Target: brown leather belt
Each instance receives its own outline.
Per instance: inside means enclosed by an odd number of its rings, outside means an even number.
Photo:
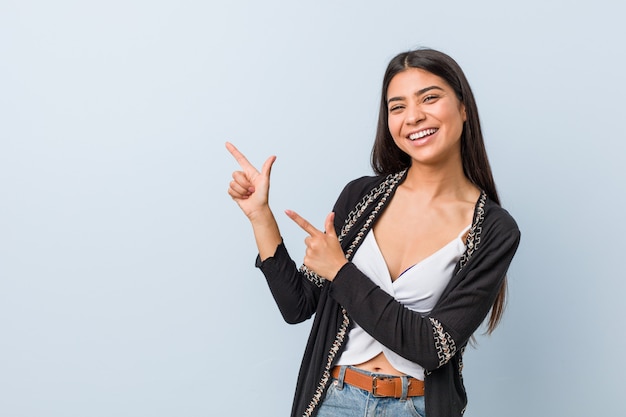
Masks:
[[[344,382],[351,385],[372,393],[375,397],[387,397],[402,398],[402,377],[378,376],[370,376],[346,367]],[[424,396],[424,382],[408,376],[408,397],[420,396]],[[340,366],[335,366],[332,371],[332,377],[338,380],[340,373]]]

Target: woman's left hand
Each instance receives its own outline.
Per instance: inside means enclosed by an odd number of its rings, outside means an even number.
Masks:
[[[327,217],[325,223],[325,232],[320,231],[295,212],[290,210],[284,212],[310,236],[305,238],[306,250],[304,260],[304,264],[311,270],[327,280],[332,281],[340,269],[348,262],[344,254],[334,228],[334,213],[331,212]]]

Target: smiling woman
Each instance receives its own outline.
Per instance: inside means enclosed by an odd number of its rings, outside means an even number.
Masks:
[[[259,252],[256,264],[264,274],[283,317],[289,323],[301,322],[315,316],[299,377],[291,416],[339,417],[382,412],[397,416],[461,416],[467,403],[462,377],[462,354],[470,338],[491,311],[488,330],[493,332],[502,314],[506,284],[506,272],[518,246],[520,233],[514,219],[501,207],[487,159],[474,97],[461,69],[451,57],[429,48],[399,54],[391,60],[384,76],[378,127],[371,160],[375,176],[358,178],[346,185],[321,231],[290,209],[285,213],[308,234],[303,266],[297,269],[285,247],[268,200],[270,173],[275,157],[268,158],[259,172],[230,142],[226,146],[242,168],[234,173],[228,192],[251,222]]]

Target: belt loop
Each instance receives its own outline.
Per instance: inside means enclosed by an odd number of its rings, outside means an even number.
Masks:
[[[406,376],[401,376],[402,386],[402,392],[401,396],[400,401],[406,401],[408,396],[408,388],[409,384],[408,377]]]
[[[337,381],[337,388],[340,390],[342,390],[344,386],[344,383],[345,375],[347,367],[346,365],[342,365],[341,367],[340,365],[340,370]]]

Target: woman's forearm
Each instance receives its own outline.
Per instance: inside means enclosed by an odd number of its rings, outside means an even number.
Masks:
[[[277,247],[282,241],[282,237],[278,226],[274,216],[269,206],[267,208],[262,210],[249,218],[252,226],[257,246],[261,260],[264,260],[274,255]]]

